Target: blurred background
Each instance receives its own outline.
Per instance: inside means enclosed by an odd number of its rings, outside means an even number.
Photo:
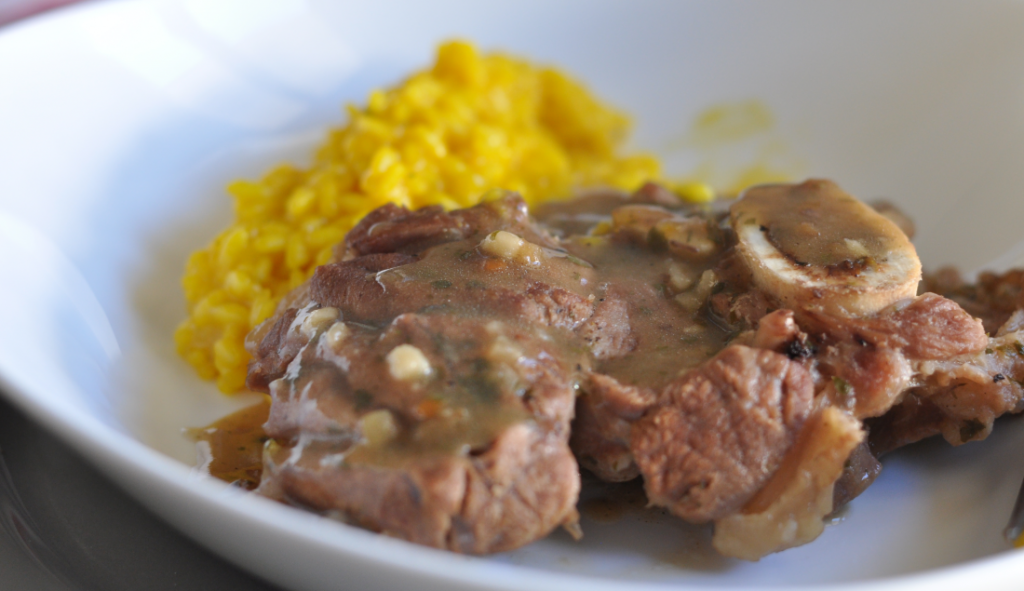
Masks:
[[[0,26],[56,8],[75,3],[82,0],[0,0]]]
[[[0,588],[6,591],[220,590],[273,591],[277,589],[231,566],[174,531],[108,481],[68,447],[34,423],[0,396]],[[77,0],[0,0],[0,33],[12,23],[81,1]]]

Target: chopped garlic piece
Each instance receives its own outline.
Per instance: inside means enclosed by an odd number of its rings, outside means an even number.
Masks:
[[[524,246],[525,242],[522,238],[510,232],[499,230],[488,235],[480,244],[481,251],[488,255],[508,259],[515,257],[519,250]]]
[[[311,312],[303,321],[301,331],[307,338],[311,338],[316,334],[318,330],[326,326],[335,322],[339,316],[339,309],[332,307],[324,307]]]
[[[412,345],[404,344],[394,348],[386,357],[390,373],[393,378],[400,380],[409,380],[425,378],[433,372],[428,360],[421,350]]]
[[[667,285],[673,293],[681,293],[691,288],[695,282],[692,271],[685,268],[677,262],[671,262],[668,268],[668,276]]]
[[[387,443],[395,438],[398,434],[398,427],[394,417],[390,411],[386,409],[380,409],[368,413],[360,419],[360,429],[367,444],[371,446],[379,446]]]
[[[338,351],[350,332],[348,326],[342,322],[335,322],[325,333],[325,337],[328,345],[333,351]]]
[[[515,365],[524,354],[523,349],[511,340],[504,336],[498,336],[492,343],[488,350],[488,358],[497,362]]]

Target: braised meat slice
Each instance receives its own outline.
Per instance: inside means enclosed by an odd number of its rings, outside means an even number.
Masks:
[[[500,321],[432,314],[402,314],[381,331],[339,321],[319,327],[285,376],[271,384],[272,405],[265,431],[279,443],[266,460],[262,489],[290,502],[411,541],[467,553],[485,553],[511,549],[542,536],[561,523],[572,523],[579,486],[578,469],[566,442],[573,405],[572,359],[561,353],[558,337]]]
[[[506,197],[490,200],[485,206],[446,212],[439,206],[432,206],[413,211],[389,203],[367,214],[349,233],[339,249],[340,258],[345,259],[372,254],[402,253],[407,254],[418,253],[436,245],[482,235],[500,229],[506,230],[532,243],[554,248],[557,244],[548,231],[537,226],[530,217],[525,202],[520,198]]]
[[[409,540],[462,552],[485,553],[518,547],[562,524],[572,528],[580,476],[568,443],[579,390],[599,409],[588,414],[585,406],[572,446],[590,469],[637,472],[629,447],[631,425],[655,399],[649,384],[669,384],[680,370],[710,359],[730,335],[730,329],[702,320],[699,301],[713,289],[713,219],[623,202],[614,233],[558,238],[529,218],[522,200],[510,194],[473,208],[446,213],[436,208],[412,212],[389,205],[368,216],[348,236],[335,262],[320,267],[250,339],[250,386],[270,393],[272,401],[266,432],[272,438],[261,493]],[[595,419],[595,436],[587,439],[587,420]]]
[[[770,351],[734,345],[725,349],[711,360],[674,381],[663,390],[658,400],[632,427],[630,447],[644,477],[646,491],[652,504],[668,507],[673,513],[691,522],[705,522],[723,517],[738,509],[757,492],[777,468],[799,432],[810,410],[813,396],[813,382],[807,370],[783,356]]]
[[[340,261],[323,266],[289,303],[254,333],[249,385],[269,391],[272,401],[266,432],[275,441],[266,454],[261,493],[372,529],[420,543],[465,553],[487,553],[512,549],[547,534],[554,526],[575,524],[580,475],[568,441],[578,378],[592,366],[586,342],[607,348],[628,342],[629,324],[612,295],[601,299],[583,289],[594,272],[585,262],[568,256],[546,233],[526,218],[523,200],[511,195],[478,207],[448,214],[438,210],[411,212],[391,207],[376,211],[349,235]],[[605,320],[586,324],[603,304],[618,312],[600,314]],[[588,341],[573,332],[584,327]]]
[[[609,375],[593,373],[582,384],[576,408],[576,416],[572,426],[571,445],[578,457],[581,466],[591,471],[601,479],[610,482],[625,482],[641,475],[630,448],[632,425],[656,402],[656,393],[649,388],[625,385]]]
[[[425,457],[405,467],[354,465],[331,470],[316,466],[295,465],[273,468],[272,484],[282,489],[290,502],[321,511],[362,527],[425,545],[466,553],[478,554],[508,550],[542,537],[574,515],[574,508],[578,492],[575,461],[560,439],[522,422],[501,432],[490,447],[477,454],[460,457],[452,455]]]
[[[949,359],[916,363],[917,379],[899,403],[885,415],[870,421],[872,451],[879,455],[913,442],[936,435],[955,445],[986,438],[991,431],[995,419],[1004,414],[1021,412],[1024,408],[1024,329],[1010,330],[1016,326],[1004,326],[996,336],[982,340],[984,349]],[[1012,318],[1006,324],[1014,324]]]
[[[975,283],[970,283],[964,280],[956,269],[946,267],[934,273],[925,274],[920,289],[922,293],[933,292],[944,296],[954,301],[970,314],[982,320],[986,331],[990,334],[994,334],[1003,327],[1015,312],[1024,308],[1024,270],[1016,269],[1002,273],[984,272],[980,273]]]
[[[648,184],[631,197],[608,192],[546,207],[538,220],[531,219],[522,198],[510,193],[465,210],[381,208],[365,217],[335,250],[336,257],[284,300],[276,313],[246,339],[253,358],[246,384],[271,395],[261,493],[350,523],[422,544],[471,554],[510,550],[545,535],[560,524],[575,533],[580,466],[611,482],[642,477],[649,502],[693,523],[715,522],[714,546],[724,554],[752,560],[819,536],[825,517],[863,491],[879,472],[878,454],[938,433],[954,444],[986,437],[996,416],[1024,409],[1024,318],[1015,276],[914,296],[921,266],[897,215],[881,215],[827,181],[813,180],[795,185],[772,185],[750,189],[725,212],[683,205],[663,188]]]

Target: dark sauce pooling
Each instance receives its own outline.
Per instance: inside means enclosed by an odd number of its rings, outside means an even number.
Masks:
[[[263,428],[269,414],[270,404],[268,397],[258,403],[242,409],[218,420],[204,428],[189,429],[189,434],[198,442],[209,443],[212,459],[208,465],[209,475],[248,490],[253,490],[258,486],[262,472],[262,456],[265,443],[268,439]]]
[[[749,189],[732,214],[743,224],[757,224],[773,245],[796,265],[827,269],[828,274],[855,275],[907,239],[895,224],[879,223],[882,215],[843,192],[832,183],[809,181],[799,185],[767,185]]]

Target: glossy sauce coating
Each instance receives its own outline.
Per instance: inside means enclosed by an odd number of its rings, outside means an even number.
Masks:
[[[883,257],[889,252],[903,247],[909,241],[900,229],[873,209],[847,194],[830,181],[810,181],[797,185],[765,185],[749,189],[733,207],[732,216],[741,224],[759,225],[773,245],[797,265],[826,268],[830,274],[856,273],[878,257]]]
[[[248,490],[254,489],[259,484],[262,470],[262,455],[267,437],[263,428],[269,414],[270,404],[269,398],[265,397],[261,401],[224,417],[203,428],[189,430],[189,435],[198,442],[207,442],[212,459],[207,466],[210,475]]]
[[[284,376],[270,385],[273,399],[299,407],[312,402],[329,416],[371,417],[373,425],[361,427],[387,432],[380,442],[333,427],[319,435],[285,439],[269,446],[266,460],[313,466],[337,461],[349,465],[405,466],[439,454],[462,456],[485,449],[499,434],[518,422],[547,419],[527,402],[536,380],[554,372],[577,384],[590,372],[601,372],[627,384],[658,388],[717,353],[736,332],[708,311],[707,301],[718,284],[713,271],[726,250],[724,238],[716,234],[719,220],[710,213],[632,203],[622,194],[611,193],[559,204],[537,214],[539,224],[562,238],[547,245],[525,242],[517,257],[492,256],[483,250],[481,236],[439,244],[422,252],[415,261],[375,273],[373,281],[383,292],[377,307],[365,313],[387,319],[406,311],[416,311],[418,325],[408,326],[373,319],[345,322],[346,340],[336,349],[325,353],[326,326],[317,329]],[[607,356],[591,354],[591,344],[574,332],[581,324],[569,316],[548,327],[521,316],[523,302],[513,299],[537,284],[572,294],[578,307],[597,310],[607,301],[615,301],[625,308],[629,345]],[[434,370],[421,381],[404,382],[390,376],[385,356],[398,344],[413,344]],[[219,446],[214,452],[227,455],[217,460],[232,465],[249,460],[235,457],[231,446]],[[336,384],[336,394],[303,401],[307,393],[324,391],[325,382]],[[299,327],[312,311],[300,311],[293,324]],[[515,351],[511,361],[500,349],[511,344]],[[571,416],[571,407],[556,412]],[[218,422],[207,431],[224,429]]]

